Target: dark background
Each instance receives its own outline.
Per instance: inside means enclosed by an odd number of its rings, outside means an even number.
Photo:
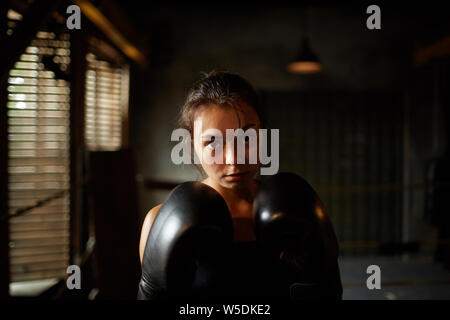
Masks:
[[[270,125],[281,130],[280,170],[295,172],[305,177],[319,190],[332,186],[404,185],[425,184],[431,162],[445,151],[445,122],[443,114],[446,74],[448,70],[445,57],[432,60],[420,67],[414,66],[413,59],[416,50],[430,45],[447,35],[449,28],[445,11],[432,6],[381,5],[382,30],[366,29],[366,4],[348,3],[343,5],[279,4],[253,4],[232,3],[220,5],[197,4],[176,6],[132,7],[127,8],[140,31],[148,30],[154,37],[153,55],[155,60],[150,72],[136,72],[131,99],[132,142],[135,148],[139,173],[146,177],[177,182],[197,178],[196,171],[186,167],[172,165],[169,153],[173,145],[167,138],[176,125],[177,114],[189,87],[203,72],[215,69],[237,72],[249,80],[260,92],[266,105]],[[425,202],[423,189],[390,190],[382,189],[371,192],[326,192],[322,195],[342,241],[413,241],[427,239],[431,231],[423,221]],[[323,64],[323,73],[311,75],[293,75],[286,72],[285,66],[299,50],[301,35],[309,36],[311,46]],[[164,200],[165,192],[149,193],[141,188],[139,200],[142,213]]]
[[[169,157],[174,144],[170,137],[189,87],[206,71],[225,70],[238,73],[254,85],[263,100],[270,127],[280,129],[280,171],[295,172],[309,181],[322,198],[334,225],[341,247],[341,265],[345,299],[396,299],[447,298],[449,275],[444,266],[449,264],[448,241],[450,237],[449,208],[444,199],[448,198],[449,112],[449,93],[450,23],[445,5],[428,2],[420,5],[405,3],[396,5],[381,3],[381,30],[369,30],[366,25],[368,3],[348,2],[343,4],[298,2],[269,3],[251,2],[194,2],[187,4],[152,4],[131,0],[119,1],[90,1],[126,34],[134,34],[130,39],[145,55],[149,63],[145,68],[131,61],[127,153],[105,158],[101,155],[85,153],[82,137],[83,125],[77,112],[73,111],[72,139],[77,148],[73,147],[72,164],[73,181],[80,181],[85,169],[93,178],[85,185],[70,186],[72,191],[78,190],[72,201],[72,262],[84,252],[94,218],[96,232],[103,235],[105,249],[92,268],[106,276],[88,280],[91,288],[100,287],[105,297],[127,297],[106,282],[118,269],[108,271],[106,262],[134,248],[107,246],[107,241],[120,241],[122,235],[131,235],[130,245],[137,244],[142,222],[147,212],[165,199],[175,184],[202,178],[192,166],[174,165]],[[286,72],[286,65],[296,56],[302,36],[307,36],[323,67],[321,74],[296,75]],[[89,27],[90,32],[99,33],[83,14],[81,31],[72,31],[72,81],[83,81],[82,71],[83,45],[79,40]],[[371,264],[385,265],[388,289],[378,294],[365,289],[365,268]],[[121,270],[138,270],[137,248],[120,263]],[[107,224],[108,212],[119,208],[123,211],[113,223]],[[76,87],[72,92],[73,107],[84,108]],[[445,254],[436,256],[439,241],[443,242]],[[127,214],[128,229],[124,231],[121,220]],[[7,144],[5,133],[2,137],[2,153]],[[429,55],[418,64],[416,57]],[[3,170],[2,189],[7,177]],[[2,127],[6,126],[6,117],[2,116]],[[126,191],[128,196],[117,200]],[[85,299],[88,292],[79,295]]]

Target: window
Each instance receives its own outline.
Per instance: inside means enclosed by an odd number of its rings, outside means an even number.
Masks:
[[[8,194],[10,242],[10,266],[11,282],[15,284],[22,281],[40,280],[67,277],[66,270],[70,260],[70,103],[70,84],[66,72],[70,67],[70,34],[43,28],[35,37],[9,73],[7,90],[8,175]],[[112,58],[101,51],[106,45],[90,48],[86,56],[85,105],[85,139],[86,149],[90,151],[105,150],[111,151],[120,149],[127,145],[129,81],[129,66],[125,61],[117,58],[120,54],[116,52]],[[8,10],[7,36],[14,36],[15,25],[23,18],[18,12]]]
[[[60,77],[70,65],[70,43],[68,34],[57,34],[50,32],[39,32],[9,74],[7,92],[8,134],[9,214],[13,215],[25,207],[33,206],[40,201],[52,198],[41,206],[30,210],[23,214],[10,218],[10,269],[12,282],[60,277],[66,276],[66,269],[69,263],[69,172],[69,133],[70,87],[68,82]],[[11,10],[8,13],[8,35],[12,35],[15,23],[22,18],[19,14]]]
[[[89,53],[86,57],[87,62],[85,106],[86,106],[85,119],[85,129],[86,145],[89,150],[119,150],[122,146],[124,132],[128,118],[128,112],[129,70],[128,65],[117,67],[106,61],[98,59],[93,53]]]

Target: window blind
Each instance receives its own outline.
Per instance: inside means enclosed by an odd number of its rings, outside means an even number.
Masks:
[[[38,202],[69,189],[69,132],[70,87],[67,81],[56,78],[55,72],[49,71],[42,59],[49,59],[64,72],[70,65],[70,43],[68,34],[57,34],[51,32],[38,32],[30,45],[21,56],[9,74],[7,92],[8,134],[9,214],[15,214],[18,209],[34,205]],[[52,200],[41,206],[19,216],[10,218],[10,269],[12,282],[60,277],[66,276],[66,269],[69,263],[69,195],[66,191],[63,197]],[[14,26],[21,17],[17,12],[9,10],[7,35],[14,36]]]
[[[99,59],[92,53],[88,53],[86,57],[87,65],[85,91],[85,104],[86,108],[85,117],[85,135],[87,149],[93,151],[111,151],[120,149],[122,145],[123,129],[128,117],[129,75],[129,66],[125,65],[117,67],[106,61]]]

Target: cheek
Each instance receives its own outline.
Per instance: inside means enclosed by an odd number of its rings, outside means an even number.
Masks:
[[[221,166],[222,165],[213,163],[214,164],[208,164],[206,160],[205,159],[207,156],[207,152],[201,148],[203,147],[195,143],[194,148],[194,150],[198,158],[199,160],[200,158],[201,165],[205,172],[209,173],[213,173],[219,171],[220,171]]]
[[[221,170],[221,166],[216,164],[208,164],[205,162],[203,162],[202,165],[203,170],[209,175],[207,176],[216,176]]]
[[[200,154],[200,149],[198,145],[194,143],[193,147],[195,154],[198,158],[198,159],[202,159],[200,157],[201,152]]]
[[[258,137],[253,141],[249,141],[246,148],[246,163],[250,165],[250,166],[259,164],[259,137]]]

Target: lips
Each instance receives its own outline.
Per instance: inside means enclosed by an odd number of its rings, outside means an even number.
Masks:
[[[238,176],[242,176],[248,173],[249,172],[238,172],[240,173],[236,173],[225,175],[225,177],[231,177]]]
[[[236,173],[225,175],[224,174],[224,179],[228,181],[237,181],[241,180],[244,176],[248,174],[248,172],[238,172],[240,173]]]

